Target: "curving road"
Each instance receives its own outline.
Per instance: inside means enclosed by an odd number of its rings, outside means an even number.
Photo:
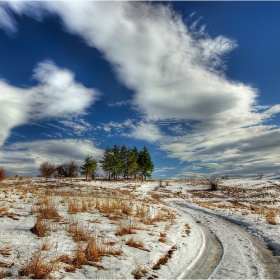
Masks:
[[[218,279],[230,278],[271,279],[280,279],[280,265],[278,261],[267,248],[264,242],[259,238],[251,235],[245,231],[245,229],[233,223],[227,221],[213,214],[210,214],[201,210],[191,208],[188,204],[177,205],[176,203],[171,205],[179,210],[183,214],[196,221],[196,225],[200,227],[205,237],[206,244],[200,258],[197,261],[191,268],[187,269],[185,273],[181,278],[184,279],[209,279],[213,278]]]

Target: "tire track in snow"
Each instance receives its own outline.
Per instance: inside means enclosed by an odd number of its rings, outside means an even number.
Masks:
[[[252,238],[248,238],[250,235],[243,230],[238,226],[227,221],[221,219],[214,215],[205,212],[201,210],[194,209],[185,204],[179,208],[183,211],[186,212],[199,221],[205,226],[214,234],[215,234],[222,244],[223,248],[223,255],[221,261],[217,264],[216,268],[212,269],[212,273],[208,274],[205,278],[214,278],[218,279],[225,278],[253,278],[255,279],[268,278],[265,274],[269,274],[269,278],[273,278],[280,274],[265,273],[264,262],[260,262],[261,256],[263,256],[255,246],[256,242]],[[194,274],[191,278],[194,278]]]

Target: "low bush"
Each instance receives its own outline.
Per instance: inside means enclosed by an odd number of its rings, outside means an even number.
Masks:
[[[206,181],[209,186],[211,191],[215,191],[218,190],[219,179],[215,178],[209,178],[207,179],[206,180]]]
[[[2,167],[0,167],[0,181],[5,179],[5,169]]]

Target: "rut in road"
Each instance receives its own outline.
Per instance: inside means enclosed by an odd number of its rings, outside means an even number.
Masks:
[[[214,234],[215,234],[220,241],[223,247],[223,255],[218,265],[208,277],[217,279],[228,278],[253,278],[255,279],[268,278],[264,268],[264,264],[260,262],[257,256],[259,252],[248,237],[242,233],[239,229],[230,223],[223,220],[213,215],[197,210],[185,207],[180,207],[180,209],[189,214],[205,226]]]

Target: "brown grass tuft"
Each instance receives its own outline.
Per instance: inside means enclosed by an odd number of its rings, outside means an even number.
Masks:
[[[150,252],[149,251],[151,250],[146,249],[144,246],[144,245],[143,241],[136,239],[132,237],[131,238],[127,240],[125,244],[128,246],[136,248],[142,250]]]
[[[0,254],[4,256],[8,256],[11,255],[12,249],[10,247],[4,246],[6,247],[0,247]]]
[[[5,279],[3,278],[11,277],[12,276],[11,272],[5,271],[2,269],[0,271],[0,279]]]
[[[141,266],[137,265],[139,266],[136,266],[134,270],[133,269],[131,273],[134,277],[134,279],[141,279],[142,277],[146,277],[145,276],[148,271],[149,270],[145,267]]]
[[[85,250],[85,255],[87,259],[87,260],[96,262],[99,261],[104,250],[104,248],[102,251],[102,248],[98,246],[96,238],[92,237],[91,237],[89,241]]]
[[[188,236],[190,234],[191,230],[191,228],[189,224],[187,222],[185,225],[185,232]]]
[[[86,241],[88,241],[90,238],[89,234],[86,230],[83,224],[81,224],[76,221],[74,221],[68,225],[67,229],[66,229],[69,234],[72,235],[73,238],[75,242]]]
[[[49,278],[52,271],[54,270],[55,266],[55,262],[52,263],[47,261],[46,259],[41,256],[41,252],[37,252],[31,259],[24,268],[22,268],[19,272],[21,276],[25,276],[29,277],[33,279],[47,279]]]
[[[119,226],[119,228],[117,230],[116,235],[118,236],[122,236],[128,234],[134,234],[136,233],[132,228],[131,226],[125,226],[122,222]]]
[[[45,222],[40,214],[37,218],[37,220],[34,226],[30,229],[32,233],[33,233],[40,237],[44,237],[49,228],[46,221]]]
[[[166,264],[169,259],[171,258],[173,253],[177,248],[176,246],[173,246],[164,256],[160,258],[157,262],[152,268],[154,270],[156,270],[160,269],[160,266]]]
[[[269,209],[265,211],[265,216],[268,223],[272,225],[276,225],[277,224],[276,219],[276,215],[275,211],[271,210],[273,209]]]

